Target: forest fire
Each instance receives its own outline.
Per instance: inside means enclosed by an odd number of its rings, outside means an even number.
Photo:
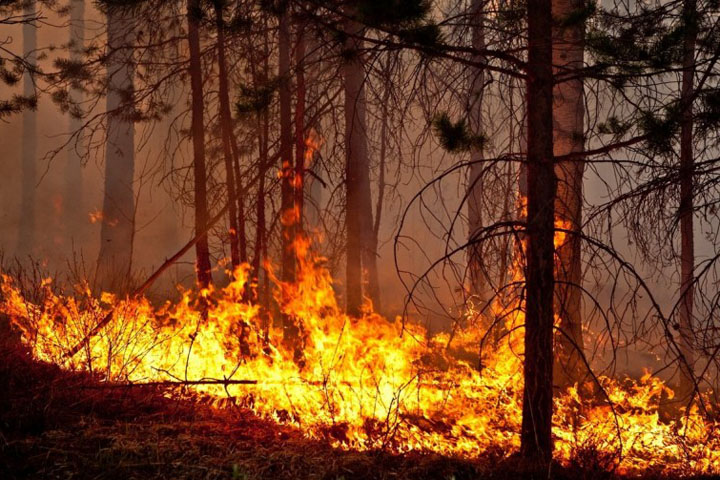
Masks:
[[[123,299],[107,294],[95,300],[87,288],[81,298],[57,296],[51,292],[51,279],[44,282],[44,302],[32,303],[23,298],[9,276],[3,276],[3,311],[22,329],[24,341],[38,359],[73,369],[87,369],[108,382],[173,383],[214,398],[218,408],[240,404],[267,418],[297,426],[309,437],[325,439],[337,447],[360,450],[382,448],[398,452],[416,450],[471,457],[489,450],[510,454],[518,449],[522,393],[522,334],[523,313],[515,307],[494,313],[505,316],[508,339],[484,359],[482,370],[449,354],[447,333],[428,339],[423,328],[386,319],[368,310],[359,320],[343,314],[336,301],[331,278],[321,259],[311,255],[307,242],[297,242],[300,266],[297,284],[283,287],[291,292],[281,311],[300,324],[303,358],[299,366],[284,345],[280,328],[263,320],[260,307],[243,300],[248,277],[247,265],[237,270],[229,286],[201,292],[207,303],[206,313],[196,306],[196,295],[188,290],[178,303],[155,308],[146,299]],[[626,472],[644,471],[662,462],[666,471],[689,473],[720,471],[720,441],[717,424],[706,420],[695,407],[679,421],[661,421],[658,409],[660,397],[673,394],[659,379],[647,375],[637,382],[598,379],[610,401],[587,399],[575,387],[556,398],[554,418],[555,456],[567,463],[592,454],[601,467]],[[478,349],[478,329],[467,329],[455,334],[453,348]],[[111,309],[114,319],[94,337],[86,336]],[[66,354],[78,341],[87,343],[73,359]]]
[[[9,0],[0,2],[0,114],[3,145],[0,246],[0,479],[43,478],[103,479],[132,478],[294,480],[303,478],[409,480],[512,478],[668,479],[720,474],[720,17],[716,0],[593,1],[581,0],[324,0]]]

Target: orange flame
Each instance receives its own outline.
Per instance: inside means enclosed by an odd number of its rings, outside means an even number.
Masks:
[[[96,224],[94,223],[102,222],[104,216],[102,211],[98,209],[98,210],[93,211],[88,213],[89,219],[91,224]]]
[[[305,168],[310,168],[314,157],[315,153],[320,149],[324,142],[323,138],[320,135],[316,130],[311,128],[305,141],[306,150],[305,148],[304,158]]]
[[[510,453],[518,450],[522,405],[522,349],[524,314],[517,304],[493,305],[492,315],[504,319],[508,336],[484,361],[483,371],[451,355],[446,348],[448,333],[429,339],[421,326],[388,320],[368,310],[361,319],[346,316],[335,299],[332,279],[322,259],[311,253],[307,239],[294,242],[298,252],[298,276],[296,284],[283,285],[273,277],[281,310],[301,325],[304,367],[293,362],[293,352],[283,345],[281,327],[265,323],[260,307],[243,299],[250,267],[240,266],[229,286],[209,289],[206,315],[194,306],[196,295],[186,290],[178,303],[154,307],[145,299],[123,299],[107,294],[93,300],[88,287],[83,285],[84,299],[54,295],[50,279],[43,283],[44,302],[29,303],[9,276],[2,276],[0,311],[14,320],[37,358],[71,368],[91,369],[113,381],[148,381],[216,379],[256,379],[257,385],[198,385],[191,388],[216,398],[220,407],[229,395],[261,416],[300,427],[308,437],[325,439],[337,447],[359,449],[385,448],[399,452],[417,450],[472,457],[490,449]],[[659,397],[669,389],[658,379],[647,375],[637,383],[620,383],[604,376],[600,379],[617,408],[586,403],[574,388],[555,399],[554,429],[556,458],[567,463],[591,450],[614,456],[621,442],[624,449],[613,465],[626,473],[661,465],[671,471],[714,473],[720,471],[720,424],[708,421],[694,408],[681,421],[662,423],[658,414]],[[115,318],[72,359],[64,357],[112,308]],[[456,334],[453,345],[476,352],[481,330],[472,326]],[[519,279],[521,269],[516,264],[512,274]],[[477,313],[469,310],[466,317],[475,318]]]

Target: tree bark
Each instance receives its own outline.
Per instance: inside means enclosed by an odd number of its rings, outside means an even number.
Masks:
[[[72,241],[84,239],[87,232],[88,222],[88,212],[84,202],[84,193],[82,163],[78,150],[81,146],[83,138],[82,131],[82,120],[71,114],[69,121],[69,132],[78,132],[76,143],[69,148],[65,171],[63,201],[66,207],[64,212],[67,247],[72,245]],[[70,57],[73,62],[82,62],[84,58],[85,6],[85,0],[70,0]],[[83,94],[81,90],[72,88],[70,92],[71,103],[78,104],[83,101]]]
[[[320,230],[320,225],[323,183],[320,179],[322,175],[319,148],[315,148],[312,156],[306,159],[303,184],[304,191],[303,202],[303,222],[305,230]],[[305,128],[309,133],[314,132],[316,141],[322,142],[322,128],[318,117],[319,113],[314,107],[321,103],[319,92],[320,87],[313,79],[312,72],[323,71],[321,46],[318,39],[312,34],[306,36],[306,49],[305,62],[307,72],[310,76],[310,80],[307,84],[306,91],[306,123]],[[307,119],[312,119],[310,123]]]
[[[267,115],[263,115],[259,123],[260,130],[259,139],[259,155],[260,159],[259,166],[259,175],[256,206],[256,217],[255,248],[252,265],[254,274],[257,280],[260,274],[260,266],[264,250],[266,226],[265,205],[265,180],[268,155],[267,135],[269,128],[267,119]]]
[[[22,125],[23,131],[22,146],[21,216],[19,230],[17,255],[22,256],[31,254],[35,245],[36,217],[37,151],[37,113],[31,109],[24,109],[22,116]],[[37,27],[34,22],[27,22],[22,25],[23,43],[23,55],[27,62],[34,66],[37,58]],[[35,88],[32,73],[26,71],[23,76],[23,96],[30,97],[35,96]],[[23,14],[29,18],[35,17],[37,13],[35,1],[30,1],[25,4]]]
[[[582,286],[581,242],[584,159],[577,159],[558,162],[555,167],[557,179],[557,195],[555,203],[556,217],[561,228],[568,230],[564,235],[564,240],[557,248],[556,277],[556,310],[560,318],[559,327],[561,331],[556,336],[556,358],[554,376],[556,386],[563,389],[581,381],[584,373],[582,323]],[[581,78],[555,84],[553,91],[553,152],[555,157],[584,151],[584,84]],[[553,31],[553,63],[556,75],[565,75],[584,66],[584,44],[585,22],[567,20],[585,7],[585,0],[552,0],[552,11],[555,23]]]
[[[235,186],[237,209],[237,218],[239,258],[241,263],[246,263],[248,259],[247,254],[247,244],[246,221],[244,203],[244,196],[242,193],[244,189],[240,167],[241,157],[234,133],[231,136],[231,144],[233,152],[233,163]]]
[[[207,195],[207,177],[205,161],[204,126],[204,111],[203,88],[199,28],[199,20],[202,14],[200,0],[188,0],[187,8],[188,36],[188,43],[190,56],[189,71],[191,82],[191,110],[192,114],[191,131],[193,150],[194,193],[195,211],[195,231],[204,232],[208,218]],[[206,288],[212,283],[212,278],[209,251],[208,237],[205,233],[196,245],[196,270],[199,287]]]
[[[345,46],[349,57],[343,65],[344,85],[346,172],[346,249],[346,310],[349,315],[360,316],[363,299],[363,261],[367,262],[374,252],[365,252],[368,242],[369,232],[372,228],[372,222],[368,223],[368,217],[372,218],[371,206],[366,121],[366,104],[364,84],[364,62],[362,56],[363,42],[354,36],[361,33],[362,27],[356,21],[348,20],[345,26],[349,36]]]
[[[228,198],[229,236],[231,256],[231,264],[234,271],[240,265],[239,232],[237,211],[238,207],[236,192],[236,184],[234,163],[233,140],[233,130],[230,106],[225,48],[225,29],[222,3],[216,0],[214,4],[216,17],[217,39],[217,49],[220,119],[224,160],[226,173],[226,186]]]
[[[482,215],[482,207],[484,202],[481,175],[483,168],[482,160],[483,156],[483,149],[472,149],[471,154],[471,163],[468,174],[467,196],[468,206],[468,230],[469,240],[471,243],[483,226]],[[482,244],[471,244],[468,255],[469,292],[471,299],[471,303],[480,308],[487,302],[489,297],[488,286],[487,270],[483,262],[484,250]],[[482,110],[485,76],[484,68],[477,66],[469,67],[469,79],[467,105],[468,124],[471,132],[475,134],[481,133],[483,128]],[[472,32],[472,48],[479,52],[485,48],[484,29],[484,15],[483,10],[484,0],[472,0],[468,14]],[[476,52],[473,59],[476,63],[485,63],[485,57]]]
[[[693,367],[695,359],[694,350],[693,308],[694,304],[694,269],[695,265],[694,248],[694,218],[693,214],[694,194],[693,112],[692,112],[695,66],[695,46],[697,38],[697,11],[696,0],[685,0],[683,4],[683,15],[686,26],[685,36],[683,44],[683,69],[680,101],[682,106],[680,149],[680,203],[678,212],[681,236],[681,274],[679,320],[679,343],[681,359],[680,364],[680,380],[678,400],[685,402],[690,402],[695,391],[695,381]]]
[[[292,107],[291,82],[291,59],[290,54],[291,46],[290,23],[289,14],[287,6],[279,18],[279,69],[280,85],[279,89],[280,127],[281,188],[282,268],[282,280],[287,284],[296,282],[296,255],[294,247],[295,229],[298,214],[295,203],[295,197],[293,155]],[[294,319],[290,315],[282,314],[283,338],[285,346],[294,352],[294,360],[301,363],[302,353],[300,346],[300,331]]]
[[[133,63],[129,37],[132,31],[132,19],[128,13],[119,8],[110,8],[107,17],[107,29],[109,56],[107,64],[108,85],[107,104],[108,114],[105,165],[104,192],[99,255],[97,269],[97,285],[101,290],[124,292],[129,287],[128,281],[131,270],[134,232],[135,202],[133,189],[134,175],[134,89],[133,80],[135,67]]]
[[[553,406],[552,399],[553,360],[554,222],[554,201],[556,190],[556,180],[553,167],[552,106],[553,75],[552,68],[552,20],[550,0],[537,0],[527,3],[528,40],[527,91],[528,141],[527,176],[528,190],[525,345],[523,411],[521,433],[521,453],[523,457],[540,465],[548,465],[552,455],[551,423]]]
[[[295,51],[296,61],[296,96],[295,119],[295,161],[294,182],[294,205],[296,218],[295,225],[295,236],[304,236],[303,216],[304,208],[304,197],[305,191],[304,187],[305,165],[306,143],[305,119],[306,111],[306,88],[304,67],[306,50],[305,33],[305,24],[297,24],[297,38]]]
[[[281,184],[282,256],[282,280],[286,282],[293,282],[295,278],[295,256],[292,245],[294,234],[294,226],[295,220],[293,178],[294,174],[293,165],[291,85],[290,72],[290,27],[289,14],[286,9],[281,15],[279,21],[279,71],[280,83],[279,92],[280,114],[280,148],[281,170],[282,177]]]
[[[255,247],[252,265],[254,280],[257,285],[256,300],[260,301],[266,299],[268,295],[263,295],[263,288],[265,284],[260,282],[260,265],[266,250],[265,246],[266,226],[265,203],[265,177],[267,173],[269,150],[269,123],[268,110],[264,109],[256,112],[258,141],[259,163],[257,196],[256,201],[256,214]],[[265,85],[269,77],[269,50],[267,28],[267,23],[264,19],[264,26],[262,58],[262,69],[259,73],[255,71],[255,63],[251,61],[251,70],[255,85]],[[262,302],[265,309],[269,309],[269,302]]]
[[[380,228],[385,196],[386,184],[385,180],[389,137],[388,131],[389,127],[389,111],[388,104],[390,100],[391,83],[392,59],[389,55],[384,70],[385,77],[383,81],[383,94],[381,108],[380,148],[378,165],[377,198],[375,206],[375,213],[372,223],[371,235],[369,243],[370,252],[375,252],[368,266],[368,293],[372,301],[375,312],[382,312],[382,307],[379,280],[379,272],[377,266],[377,258]]]

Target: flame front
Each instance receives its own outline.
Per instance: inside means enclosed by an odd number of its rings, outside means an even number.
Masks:
[[[522,405],[522,312],[517,305],[494,305],[492,315],[503,319],[509,335],[483,362],[482,371],[449,353],[447,333],[429,339],[422,327],[389,320],[369,311],[360,320],[346,316],[336,301],[329,272],[323,267],[323,259],[311,255],[307,242],[297,241],[299,262],[297,284],[283,286],[275,279],[278,292],[284,288],[282,312],[293,317],[300,327],[304,362],[298,367],[290,350],[283,346],[281,328],[266,321],[260,307],[243,300],[249,272],[245,265],[234,272],[234,281],[224,288],[205,291],[207,310],[198,309],[195,295],[187,290],[179,302],[154,308],[147,299],[120,299],[107,294],[95,300],[86,285],[76,298],[53,295],[50,281],[43,282],[45,302],[33,304],[25,299],[9,277],[4,276],[2,310],[22,329],[23,337],[37,358],[71,368],[87,369],[112,381],[258,380],[256,385],[237,385],[230,382],[190,386],[193,390],[217,398],[218,407],[232,400],[278,422],[294,424],[309,437],[325,439],[337,447],[359,449],[385,448],[397,452],[420,450],[468,457],[490,452],[510,454],[518,450]],[[661,422],[658,413],[659,396],[669,391],[660,380],[648,375],[638,382],[622,382],[600,377],[612,403],[584,400],[575,388],[556,398],[554,419],[555,457],[567,463],[593,454],[595,459],[608,459],[604,467],[632,472],[662,465],[669,471],[688,473],[720,471],[720,443],[717,423],[709,422],[694,409],[679,422]],[[453,347],[476,351],[481,334],[478,328],[469,328],[454,335]],[[113,320],[72,359],[66,358],[66,352],[83,340],[112,308]],[[468,319],[477,317],[474,312],[466,312]]]

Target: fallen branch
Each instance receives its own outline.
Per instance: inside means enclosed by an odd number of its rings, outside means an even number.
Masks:
[[[210,385],[220,385],[224,386],[237,385],[258,385],[258,380],[223,380],[207,379],[209,380],[189,380],[185,381],[181,380],[155,381],[138,383],[134,382],[120,383],[108,383],[83,386],[85,388],[121,388],[144,387],[172,387],[187,386]]]

